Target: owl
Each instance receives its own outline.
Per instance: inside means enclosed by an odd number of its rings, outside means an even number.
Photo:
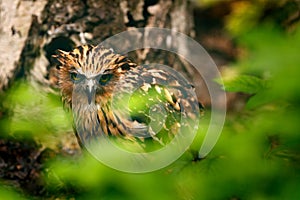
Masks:
[[[59,86],[64,103],[73,111],[74,130],[81,146],[96,137],[102,135],[108,136],[110,138],[122,138],[120,140],[136,142],[148,146],[149,144],[166,145],[182,129],[189,129],[189,120],[195,125],[202,107],[195,96],[193,86],[187,82],[184,78],[165,67],[158,65],[152,66],[148,65],[139,65],[131,61],[128,57],[116,53],[111,49],[106,48],[102,46],[82,45],[69,52],[59,50],[55,56],[59,63]]]

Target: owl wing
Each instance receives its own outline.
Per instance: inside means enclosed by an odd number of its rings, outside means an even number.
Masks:
[[[181,123],[183,118],[193,120],[197,119],[199,112],[199,105],[192,86],[184,78],[177,74],[171,73],[166,69],[151,67],[139,66],[134,69],[127,72],[124,75],[117,84],[112,101],[112,109],[115,120],[123,133],[137,138],[150,139],[158,142],[161,144],[165,144],[174,137],[181,127],[186,125]]]

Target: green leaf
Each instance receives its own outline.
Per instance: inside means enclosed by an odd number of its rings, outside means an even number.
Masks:
[[[225,90],[229,92],[241,92],[249,94],[255,94],[259,91],[266,88],[267,82],[267,81],[254,76],[246,75],[241,75],[237,76],[229,78],[225,78],[223,81]]]
[[[269,93],[271,92],[260,92],[250,98],[247,102],[246,104],[246,108],[249,109],[253,109],[259,106],[272,102],[275,98],[274,96]]]

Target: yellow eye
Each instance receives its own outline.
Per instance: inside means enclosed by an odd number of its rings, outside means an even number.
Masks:
[[[101,76],[99,80],[99,84],[104,85],[112,78],[112,74],[105,74]]]
[[[72,72],[71,74],[70,72],[70,77],[73,82],[78,82],[82,80],[83,78],[83,76],[74,72]]]

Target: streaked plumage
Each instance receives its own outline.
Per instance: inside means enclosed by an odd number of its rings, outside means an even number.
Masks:
[[[162,145],[168,142],[177,132],[180,126],[186,126],[180,122],[180,118],[184,116],[192,120],[197,119],[198,113],[198,100],[190,95],[193,91],[193,87],[187,83],[170,74],[166,70],[160,69],[154,67],[140,66],[132,62],[125,56],[114,53],[112,50],[99,46],[83,45],[70,52],[59,51],[59,53],[56,57],[60,63],[59,72],[59,84],[64,102],[71,107],[74,115],[74,125],[80,142],[84,144],[90,138],[99,134],[111,135],[128,140],[135,141],[144,142],[147,138]],[[124,107],[122,101],[126,100],[133,101],[130,106]],[[154,106],[158,103],[164,107]],[[159,115],[165,111],[164,117]],[[188,110],[183,111],[183,107]]]

